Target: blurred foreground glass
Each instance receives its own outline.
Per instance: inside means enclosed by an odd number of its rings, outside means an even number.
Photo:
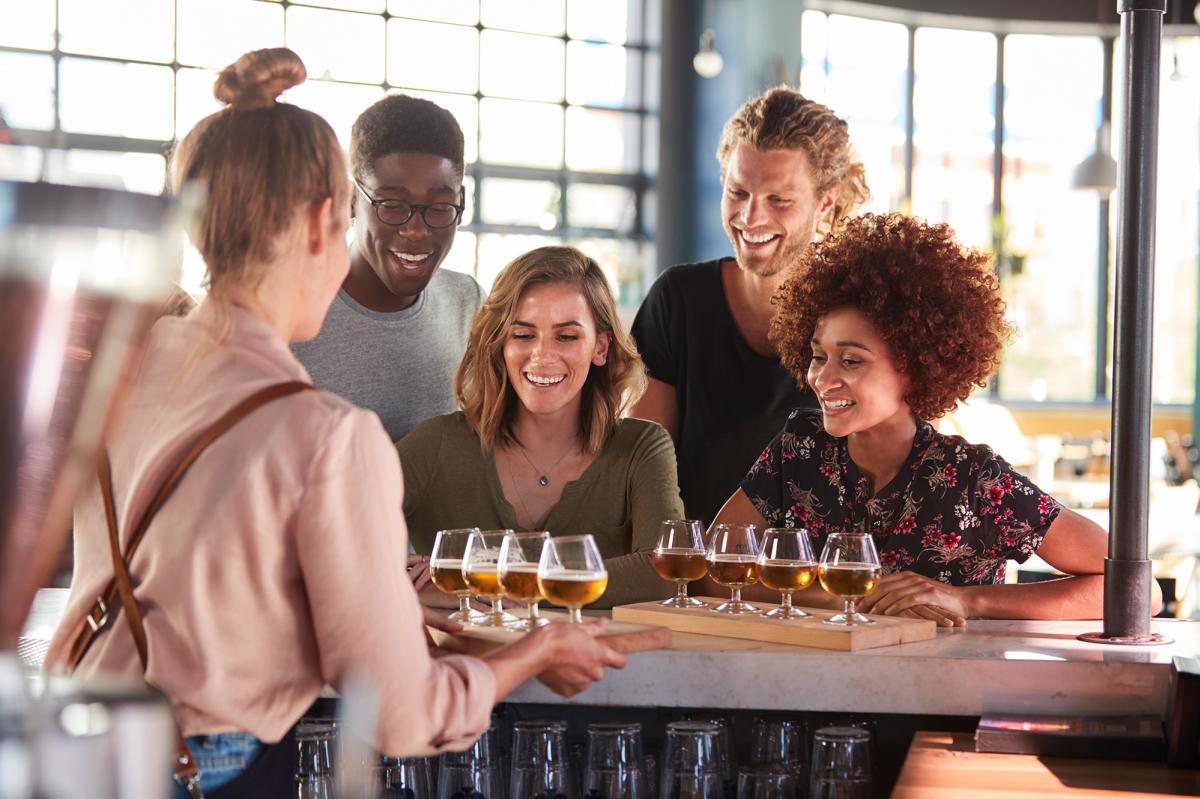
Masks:
[[[800,776],[780,765],[762,765],[742,768],[738,771],[736,795],[737,799],[803,799],[805,794]]]
[[[512,766],[508,799],[578,799],[577,778],[571,775],[566,737],[567,725],[564,720],[517,721],[513,726]]]
[[[548,539],[543,549],[538,571],[538,582],[542,595],[551,602],[569,608],[570,622],[582,623],[581,607],[599,599],[606,589],[608,578],[604,564],[592,535],[566,536]]]
[[[479,532],[479,528],[462,528],[437,531],[431,555],[430,568],[431,580],[436,587],[443,592],[455,595],[459,600],[459,609],[448,617],[462,624],[475,624],[486,620],[486,615],[470,607],[471,588],[467,583],[463,568],[463,557],[471,534]]]
[[[870,745],[870,736],[867,731],[857,727],[825,727],[816,731],[813,738],[812,768],[810,782],[810,799],[870,799],[872,792]]]
[[[77,487],[95,482],[94,452],[103,428],[110,423],[110,402],[135,371],[141,340],[162,308],[181,266],[180,208],[169,198],[103,189],[0,181],[0,316],[5,322],[0,352],[0,652],[13,649],[36,590],[46,583],[60,555]]]
[[[538,602],[543,598],[538,583],[537,572],[542,550],[549,537],[548,531],[521,533],[508,533],[501,544],[499,570],[500,583],[505,595],[513,600],[526,603],[528,608],[528,617],[513,624],[512,628],[527,630],[548,623],[546,619],[539,615]]]
[[[855,602],[876,590],[881,576],[880,562],[871,535],[863,533],[834,533],[829,536],[823,549],[818,568],[818,576],[822,586],[827,593],[842,598],[844,602],[844,611],[823,621],[828,624],[846,626],[876,623],[871,619],[855,610]]]
[[[500,549],[506,535],[510,534],[512,530],[501,530],[475,531],[469,535],[462,561],[462,573],[467,584],[474,593],[491,600],[493,610],[477,623],[482,626],[505,627],[517,622],[517,618],[503,610],[502,601],[504,593],[499,581],[499,567]]]
[[[434,787],[431,758],[399,758],[383,756],[374,770],[374,778],[373,783],[379,791],[378,799],[434,799]]]
[[[684,721],[667,723],[659,783],[659,799],[724,799],[718,752],[718,727],[702,722]]]
[[[762,611],[741,599],[741,588],[757,582],[759,577],[757,531],[755,525],[729,524],[719,524],[714,527],[708,550],[708,572],[714,581],[731,589],[731,599],[712,609],[717,613],[740,614],[757,614]]]
[[[703,578],[707,571],[707,553],[703,537],[702,523],[697,520],[664,520],[661,526],[661,534],[652,555],[652,564],[657,573],[665,580],[674,581],[677,585],[677,595],[660,603],[665,606],[680,608],[704,608],[706,604],[687,595],[688,582]]]
[[[583,793],[587,799],[646,799],[650,796],[644,764],[645,760],[642,745],[641,725],[636,723],[592,723],[587,726],[588,738]]]
[[[437,799],[504,799],[502,769],[497,739],[497,728],[494,724],[467,749],[461,752],[445,752],[440,757],[440,765],[437,783]]]
[[[764,533],[758,564],[760,581],[764,587],[780,592],[782,596],[781,606],[766,613],[767,617],[785,619],[803,618],[812,615],[792,606],[792,593],[807,588],[813,581],[816,569],[808,531],[804,529],[784,528],[768,528]]]

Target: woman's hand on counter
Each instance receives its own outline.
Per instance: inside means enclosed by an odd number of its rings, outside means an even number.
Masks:
[[[423,588],[431,584],[430,561],[430,557],[416,554],[410,554],[407,558],[407,573],[416,591],[421,592]]]
[[[860,601],[859,606],[863,612],[887,615],[903,615],[934,620],[941,626],[964,626],[970,614],[966,592],[960,587],[949,585],[913,572],[904,571],[885,575],[875,591]]]

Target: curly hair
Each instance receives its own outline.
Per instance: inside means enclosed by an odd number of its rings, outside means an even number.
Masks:
[[[450,112],[430,101],[402,94],[394,94],[377,101],[361,113],[352,125],[350,149],[351,170],[356,179],[362,179],[374,159],[394,153],[408,152],[430,154],[443,157],[450,161],[459,177],[464,174],[464,135],[457,121]]]
[[[597,332],[611,336],[605,364],[591,367],[581,393],[580,430],[585,452],[597,453],[615,431],[622,413],[643,394],[646,385],[645,368],[631,337],[620,324],[611,287],[598,263],[572,246],[543,246],[518,256],[501,270],[469,330],[465,353],[455,377],[455,391],[469,426],[479,436],[484,451],[491,451],[499,444],[515,443],[512,424],[518,398],[509,382],[503,349],[520,298],[527,289],[537,284],[564,283],[579,287],[593,315]]]
[[[890,347],[895,368],[909,377],[905,401],[919,419],[936,419],[951,410],[977,386],[982,387],[998,366],[1000,353],[1011,332],[989,253],[960,245],[950,227],[891,212],[891,214],[868,214],[849,220],[842,231],[809,248],[771,300],[776,307],[769,335],[779,348],[781,361],[803,387],[813,354],[811,341],[819,319],[836,308],[853,307],[864,315]]]
[[[839,231],[846,220],[869,196],[863,164],[853,158],[847,123],[836,116],[830,108],[806,98],[784,84],[746,101],[725,125],[716,155],[724,175],[730,153],[737,143],[744,142],[760,150],[783,149],[802,149],[808,157],[818,197],[836,185],[840,191],[829,214],[818,223],[817,233],[822,236]]]

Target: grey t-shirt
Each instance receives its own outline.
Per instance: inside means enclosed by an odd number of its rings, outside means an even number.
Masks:
[[[378,312],[365,308],[341,289],[331,305],[318,336],[310,341],[292,344],[293,353],[308,371],[315,385],[377,414],[394,442],[425,419],[456,410],[453,379],[462,357],[470,324],[483,299],[483,290],[471,276],[440,268],[413,305],[399,312]]]

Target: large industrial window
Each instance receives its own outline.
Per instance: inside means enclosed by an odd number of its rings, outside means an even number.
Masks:
[[[432,99],[455,114],[466,136],[468,210],[446,266],[476,275],[486,288],[509,258],[544,243],[573,243],[599,259],[626,305],[640,302],[653,261],[653,177],[657,171],[659,9],[656,0],[143,0],[6,0],[0,40],[0,109],[16,147],[0,148],[0,176],[107,184],[150,193],[163,190],[169,144],[217,106],[210,91],[217,70],[248,50],[285,44],[302,56],[311,78],[284,98],[326,116],[345,146],[354,117],[386,92],[402,91]]]

